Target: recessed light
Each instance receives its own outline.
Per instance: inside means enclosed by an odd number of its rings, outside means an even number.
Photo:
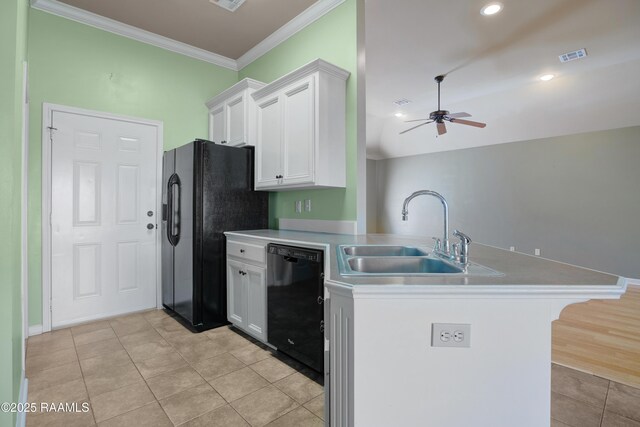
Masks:
[[[401,112],[396,112],[394,115],[399,118],[403,117],[405,115]]]
[[[539,75],[539,80],[544,81],[548,81],[552,80],[555,76],[556,75],[550,74],[545,74],[540,76]]]
[[[485,16],[488,16],[496,14],[500,12],[503,8],[503,7],[502,3],[497,2],[493,2],[484,6],[481,10],[481,14]]]

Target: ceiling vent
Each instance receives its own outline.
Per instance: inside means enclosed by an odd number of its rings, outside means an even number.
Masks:
[[[583,58],[587,56],[587,52],[584,48],[578,50],[565,53],[559,56],[560,61],[563,63]]]
[[[399,100],[394,101],[394,104],[400,107],[408,104],[412,102],[411,101],[407,99],[403,98],[401,99],[397,99]]]
[[[246,0],[209,0],[210,2],[227,10],[233,12],[237,10],[245,1]]]

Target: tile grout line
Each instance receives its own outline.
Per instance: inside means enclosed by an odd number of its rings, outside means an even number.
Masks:
[[[600,427],[602,427],[603,419],[604,421],[604,416],[606,411],[608,396],[611,386],[611,381],[609,381],[607,387],[607,391],[605,397],[605,399],[601,416],[600,425]]]
[[[95,425],[97,426],[97,420],[95,416],[95,411],[94,411],[90,395],[89,395],[84,373],[82,366],[80,362],[79,356],[77,352],[77,348],[76,344],[75,337],[71,328],[69,328],[73,343],[74,343],[74,351],[76,355],[76,359],[80,370],[84,388],[87,395],[87,399],[89,402],[91,409],[92,417]],[[112,330],[115,336],[115,331],[109,326]]]
[[[156,331],[183,359],[186,362],[187,366],[194,370],[203,380],[209,386],[225,401],[225,405],[228,406],[246,422],[250,425],[248,421],[239,413],[235,409],[219,392],[209,381],[204,378],[191,362],[184,357],[172,342],[166,340],[166,338],[159,333],[154,325],[152,326]],[[204,413],[188,420],[181,424],[185,424],[201,416],[205,415],[218,409],[224,406],[224,405]],[[209,360],[220,356],[223,354],[229,354],[235,358],[230,352],[226,352],[219,355],[213,356],[210,358],[203,359],[201,362],[205,360]],[[207,339],[212,340],[209,335],[205,335]],[[163,410],[164,412],[164,408],[160,405]],[[249,365],[245,365],[246,368]],[[244,362],[240,361],[241,362],[244,364]]]
[[[115,336],[119,343],[122,347],[129,358],[130,361],[134,366],[144,381],[146,386],[148,387],[144,378],[138,369],[130,354],[124,346],[120,340],[120,337],[110,325],[110,327],[113,331]],[[140,407],[129,410],[113,416],[103,420],[100,422],[104,422],[114,418],[134,411],[150,404],[154,402],[150,402]],[[96,396],[97,397],[110,392],[119,390],[132,385],[133,384],[128,384],[110,391],[102,393]],[[154,394],[151,392],[155,400],[159,404]],[[98,424],[95,418],[95,410],[94,413],[94,418],[96,421],[96,425]],[[117,317],[110,319],[112,320],[117,319]],[[83,374],[83,381],[84,379],[84,372]],[[128,313],[123,316],[129,315]],[[85,385],[86,388],[86,382]],[[88,389],[87,392],[88,395]]]
[[[114,332],[118,341],[128,355],[135,368],[141,377],[146,386],[151,393],[155,401],[161,409],[169,421],[173,424],[173,423],[164,409],[159,400],[155,394],[150,388],[146,378],[143,376],[128,350],[124,346],[121,341],[119,335]],[[134,411],[155,402],[151,402],[138,408],[133,409],[123,413],[115,416],[119,416]],[[154,331],[160,335],[156,329],[155,326],[148,322],[146,318],[142,315],[145,322],[147,322]]]

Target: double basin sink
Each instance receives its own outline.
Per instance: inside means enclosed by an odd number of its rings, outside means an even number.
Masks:
[[[408,246],[378,245],[342,245],[337,248],[340,274],[346,276],[422,276],[453,275],[502,275],[500,273],[472,262],[466,269],[460,266],[433,255],[423,248]]]

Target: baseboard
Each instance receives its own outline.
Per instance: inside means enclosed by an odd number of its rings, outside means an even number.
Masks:
[[[23,369],[22,374],[22,378],[20,386],[19,399],[18,403],[21,405],[26,405],[28,396],[28,380],[25,376],[25,373]],[[18,411],[16,419],[16,427],[24,427],[26,424],[26,417],[27,411]]]
[[[43,327],[40,323],[40,325],[33,325],[29,326],[28,332],[29,336],[39,335],[43,333]]]
[[[323,220],[301,219],[280,218],[278,221],[279,223],[279,229],[284,230],[306,231],[315,232],[339,234],[346,234],[353,235],[357,234],[357,221],[339,221]]]

